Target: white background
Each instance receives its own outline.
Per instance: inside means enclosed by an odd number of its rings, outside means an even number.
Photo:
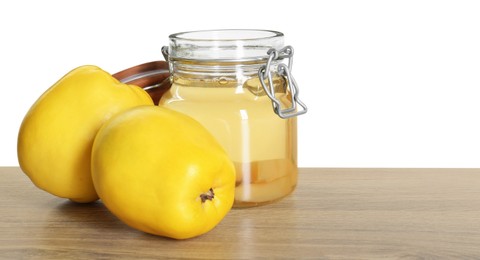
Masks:
[[[161,1],[50,1],[0,1],[0,71],[1,75],[0,98],[0,166],[18,165],[16,154],[16,137],[21,120],[33,102],[49,87],[70,70],[83,64],[95,64],[112,73],[148,61],[163,59],[160,50],[167,43],[168,35],[176,32],[204,29],[240,28],[274,29],[286,34],[286,44],[293,45],[296,51],[293,72],[301,90],[299,95],[309,107],[309,114],[299,117],[299,166],[308,167],[480,167],[480,1],[316,1],[209,1],[205,0]]]

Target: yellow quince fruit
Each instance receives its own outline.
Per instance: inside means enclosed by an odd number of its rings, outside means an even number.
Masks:
[[[91,149],[95,135],[104,122],[112,116],[129,108],[141,105],[153,105],[153,101],[144,90],[136,86],[123,84],[98,67],[89,65],[76,68],[67,74],[40,96],[30,109],[23,120],[19,131],[17,151],[20,167],[36,186],[52,194],[78,202],[90,202],[99,199],[92,183],[90,165]]]
[[[148,233],[179,239],[191,238],[205,233],[214,228],[224,217],[233,205],[235,188],[235,170],[233,164],[219,143],[200,123],[188,116],[163,107],[153,106],[143,106],[130,109],[113,117],[102,126],[95,139],[92,151],[92,175],[94,184],[99,196],[108,209],[122,221],[132,227]]]

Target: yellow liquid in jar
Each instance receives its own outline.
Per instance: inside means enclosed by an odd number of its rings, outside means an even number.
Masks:
[[[265,204],[279,199],[291,193],[297,184],[296,139],[296,118],[284,119],[279,118],[273,111],[271,102],[256,78],[252,79],[241,85],[235,81],[222,78],[218,80],[199,80],[194,81],[177,78],[172,85],[171,89],[161,98],[160,105],[182,112],[194,118],[207,128],[218,140],[234,163],[236,170],[236,178],[235,207],[247,207]],[[289,97],[284,93],[275,94],[285,105],[289,105]],[[276,82],[281,86],[282,82]]]

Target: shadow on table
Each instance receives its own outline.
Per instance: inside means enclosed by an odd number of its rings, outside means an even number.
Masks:
[[[90,203],[78,203],[67,200],[58,205],[53,212],[55,217],[62,220],[73,227],[80,226],[84,228],[107,229],[129,229],[128,226],[123,223],[110,212],[108,210],[101,201],[98,201]]]

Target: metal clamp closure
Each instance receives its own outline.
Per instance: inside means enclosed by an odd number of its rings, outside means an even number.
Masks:
[[[291,71],[293,62],[293,47],[287,46],[277,51],[272,48],[267,53],[269,57],[266,64],[260,67],[258,74],[261,84],[269,98],[272,100],[273,110],[278,116],[284,119],[293,117],[307,113],[307,107],[298,97],[299,90],[296,82],[292,75]],[[277,64],[277,73],[286,78],[287,87],[287,91],[290,91],[292,104],[290,107],[282,109],[280,100],[275,97],[275,90],[272,77],[271,68],[272,62],[275,60],[282,59],[284,58],[288,58],[288,66],[283,63]],[[268,87],[265,83],[265,78],[268,78]],[[297,111],[297,106],[302,107],[302,110]]]

